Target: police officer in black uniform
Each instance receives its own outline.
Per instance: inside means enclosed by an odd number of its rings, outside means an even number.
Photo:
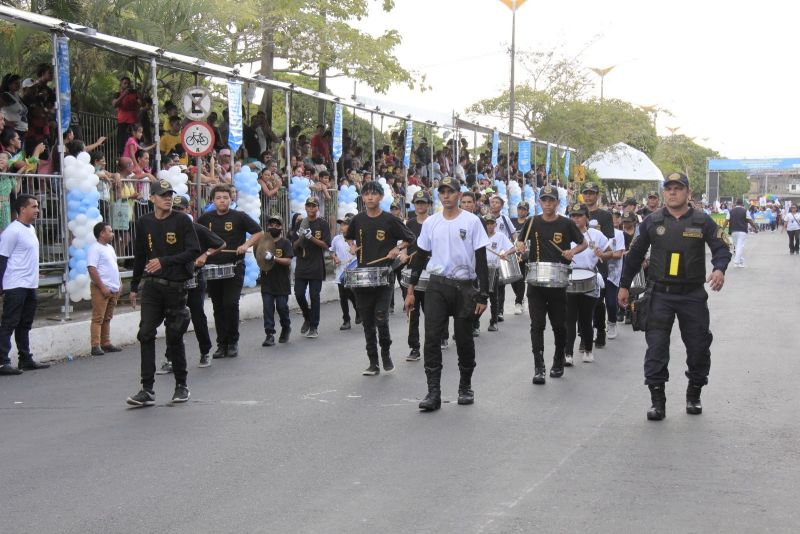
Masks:
[[[263,236],[263,231],[257,222],[244,212],[231,209],[231,187],[225,184],[221,184],[212,188],[210,193],[215,209],[200,216],[197,223],[206,227],[225,241],[228,249],[236,252],[219,252],[208,258],[206,264],[213,265],[234,264],[234,277],[207,280],[208,292],[213,305],[217,345],[213,358],[238,357],[239,323],[239,302],[243,285],[245,268],[243,260],[244,254]]]
[[[708,296],[703,286],[707,280],[712,290],[719,291],[724,285],[724,275],[731,258],[731,253],[721,230],[708,215],[689,206],[691,195],[688,178],[683,173],[671,173],[664,181],[665,207],[649,215],[640,225],[640,233],[634,240],[625,260],[618,299],[621,306],[627,306],[632,279],[636,275],[649,247],[648,288],[652,288],[646,327],[647,348],[644,365],[645,383],[650,388],[652,405],[647,414],[648,420],[662,420],[665,416],[665,384],[669,378],[668,368],[670,335],[676,315],[686,348],[688,369],[685,374],[689,380],[686,396],[686,411],[690,414],[702,414],[700,398],[701,389],[707,382],[710,366],[710,346],[713,338],[709,328]],[[711,249],[713,272],[706,278],[705,244]]]
[[[610,211],[601,208],[599,202],[600,192],[598,184],[593,182],[586,182],[582,188],[582,192],[585,203],[588,209],[588,221],[596,220],[598,224],[598,228],[609,240],[613,240],[615,235],[614,232],[613,217]],[[603,348],[606,343],[606,328],[605,287],[603,287],[594,310],[593,324],[597,332],[595,343],[595,348]],[[603,278],[604,282],[607,282],[608,276],[608,264],[605,262],[598,262],[597,269]]]
[[[189,326],[190,312],[186,306],[187,298],[185,282],[192,277],[194,260],[200,253],[200,246],[192,221],[183,214],[171,211],[174,191],[166,179],[152,184],[150,200],[154,206],[154,211],[143,215],[136,223],[136,239],[134,245],[135,261],[130,295],[131,303],[135,308],[140,282],[142,287],[141,314],[138,337],[141,347],[141,391],[127,399],[128,404],[134,406],[149,406],[155,404],[154,381],[156,366],[155,343],[157,327],[165,321],[167,351],[171,354],[176,384],[172,402],[186,402],[190,395],[186,382],[187,376],[185,352],[183,336]]]

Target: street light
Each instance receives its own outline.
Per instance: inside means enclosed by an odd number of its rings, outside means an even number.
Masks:
[[[513,132],[514,128],[515,86],[515,78],[514,74],[515,64],[515,22],[516,10],[523,5],[526,0],[502,0],[500,1],[512,10],[512,31],[511,54],[510,84],[509,101],[509,133]]]
[[[679,126],[677,127],[667,127],[667,130],[670,131],[671,136],[675,136],[675,134],[681,127]]]
[[[640,106],[643,110],[649,113],[652,113],[653,117],[652,118],[654,131],[655,129],[657,133],[656,124],[656,120],[659,109],[657,105],[650,105],[646,106]]]
[[[616,66],[613,65],[606,68],[602,68],[592,67],[591,70],[596,73],[600,77],[601,81],[601,91],[600,95],[601,103],[604,99],[604,77]]]

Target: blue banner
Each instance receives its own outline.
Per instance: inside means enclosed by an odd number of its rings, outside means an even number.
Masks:
[[[334,162],[338,162],[342,155],[342,124],[343,122],[342,118],[343,109],[342,105],[337,103],[334,107],[333,141],[332,148],[332,156]]]
[[[410,163],[410,156],[412,148],[413,134],[413,121],[407,119],[406,124],[406,130],[404,152],[403,166],[408,170]]]
[[[68,44],[68,38],[63,36],[57,37],[57,73],[59,84],[58,106],[61,119],[61,135],[70,127],[71,117],[71,96],[70,73],[70,66]]]
[[[565,157],[564,174],[565,178],[569,178],[570,174],[570,155],[571,155],[570,151],[567,151]]]
[[[242,144],[243,140],[242,100],[242,86],[241,82],[235,81],[228,81],[228,94],[229,122],[228,145],[234,155]]]
[[[546,176],[548,176],[548,178],[550,173],[551,159],[551,146],[549,143],[547,146],[546,159],[545,168]]]
[[[526,173],[531,170],[531,141],[518,141],[518,168],[520,172]]]
[[[498,161],[499,141],[499,134],[498,130],[493,132],[492,145],[491,162],[492,166],[496,166]]]
[[[774,159],[742,159],[738,160],[716,159],[712,159],[708,160],[708,171],[771,170],[783,170],[800,169],[800,158],[776,158]]]

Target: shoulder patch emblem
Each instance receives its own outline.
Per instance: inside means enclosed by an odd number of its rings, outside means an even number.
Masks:
[[[231,222],[225,222],[224,227],[225,231],[232,231],[233,229],[233,223]]]
[[[314,237],[317,239],[321,239],[322,237],[322,231],[320,230],[318,230],[314,232]]]
[[[278,258],[282,258],[283,256],[283,249],[276,249],[274,255],[274,256]]]
[[[166,235],[166,240],[167,244],[172,245],[176,244],[177,240],[176,235],[174,232],[167,232]]]
[[[665,234],[666,230],[665,226],[661,225],[660,225],[656,227],[656,231],[657,235],[661,236]]]
[[[563,238],[562,233],[558,232],[557,232],[553,234],[553,240],[556,244],[560,244],[561,243]]]
[[[459,230],[460,238],[464,241],[467,235],[467,230],[465,229],[461,229]]]

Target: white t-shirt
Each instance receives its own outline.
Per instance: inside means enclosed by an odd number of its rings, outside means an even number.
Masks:
[[[623,258],[615,259],[608,259],[608,268],[609,272],[607,280],[619,288],[622,270]],[[622,230],[614,229],[614,233],[615,235],[612,246],[612,251],[616,252],[625,250],[624,232]]]
[[[512,222],[509,217],[503,214],[499,214],[496,218],[496,233],[502,233],[506,235],[509,239],[517,232]]]
[[[498,231],[495,231],[494,235],[488,236],[489,242],[488,248],[489,248],[499,254],[503,252],[507,251],[513,247],[513,244],[505,234]],[[487,262],[491,265],[498,265],[500,257],[487,250]]]
[[[594,242],[593,247],[591,244],[584,250],[574,256],[571,264],[572,268],[594,270],[599,260],[593,251],[596,248],[603,252],[607,249],[610,242],[604,234],[594,228],[590,228],[583,233],[585,242]],[[601,289],[605,286],[601,275],[597,272],[596,276],[597,282],[597,287],[592,291],[586,294],[593,297],[598,297]],[[571,242],[571,249],[578,245],[573,242]]]
[[[8,257],[7,266],[3,278],[3,290],[18,288],[36,289],[39,285],[39,241],[34,227],[25,225],[15,219],[0,235],[0,255]]]
[[[784,220],[786,224],[786,231],[800,230],[800,212],[794,213],[789,212],[784,216]]]
[[[115,250],[111,244],[103,245],[95,241],[89,248],[87,255],[87,266],[93,267],[97,270],[103,284],[112,292],[119,292],[121,285],[120,275]]]
[[[350,246],[344,238],[342,234],[338,234],[333,237],[331,244],[330,251],[336,254],[341,263],[335,268],[335,280],[338,281],[349,263],[356,257],[350,254]]]
[[[475,265],[475,250],[489,245],[489,239],[479,218],[475,215],[461,210],[458,216],[451,220],[445,219],[442,212],[436,213],[424,221],[417,243],[420,248],[431,252],[431,257],[426,268],[428,272],[450,278],[463,280],[476,278]]]

